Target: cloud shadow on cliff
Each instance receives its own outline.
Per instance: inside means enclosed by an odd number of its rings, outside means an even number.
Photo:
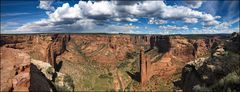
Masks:
[[[54,82],[57,76],[57,73],[56,72],[59,72],[62,66],[63,61],[61,61],[57,64],[56,62],[54,67],[55,71],[56,71],[53,75],[53,80]]]
[[[59,72],[62,66],[63,61],[60,61],[59,63],[55,65],[55,69],[58,73]]]
[[[132,78],[130,79],[132,79],[136,81],[140,82],[140,72],[131,73],[128,71],[125,72]]]
[[[157,48],[159,53],[165,53],[169,51],[171,46],[170,41],[168,36],[151,36],[150,39],[150,50],[154,48]]]

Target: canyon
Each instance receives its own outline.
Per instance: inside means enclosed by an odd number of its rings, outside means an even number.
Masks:
[[[239,59],[239,33],[236,33],[231,35],[166,35],[141,35],[119,34],[32,34],[10,35],[1,35],[0,43],[1,53],[1,91],[35,91],[39,89],[43,91],[90,91],[88,90],[119,91],[171,91],[175,90],[192,91],[198,85],[212,85],[222,78],[216,78],[211,76],[217,76],[217,74],[209,75],[208,80],[204,80],[200,77],[212,71],[205,72],[205,66],[217,66],[221,61],[230,59],[232,62],[226,67],[237,67],[223,73],[225,77],[229,72],[238,71]],[[214,58],[215,52],[217,52],[216,48],[223,43],[222,48],[227,51],[234,53],[234,56],[230,55],[224,59]],[[209,64],[200,64],[202,68],[196,69],[195,64],[190,62],[205,62]],[[211,83],[205,83],[201,81],[207,81],[215,79],[215,81]],[[196,83],[191,83],[192,81],[196,81]],[[233,89],[240,90],[233,87],[231,88]],[[200,60],[199,58],[205,58]],[[217,87],[213,87],[214,90]]]

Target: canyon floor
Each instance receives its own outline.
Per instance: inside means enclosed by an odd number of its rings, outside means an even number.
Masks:
[[[141,35],[119,34],[30,34],[8,35],[1,35],[1,41],[0,45],[1,51],[1,91],[183,91],[187,92],[196,91],[231,91],[236,92],[240,91],[240,48],[240,33],[234,33],[232,34],[196,35]]]

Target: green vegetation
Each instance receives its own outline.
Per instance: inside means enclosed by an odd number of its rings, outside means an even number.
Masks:
[[[132,62],[126,61],[124,62],[120,62],[122,63],[118,64],[117,68],[122,69],[127,68],[125,67],[129,67],[127,66]]]
[[[48,67],[46,71],[48,74],[53,74],[54,72],[54,68],[52,67]]]
[[[65,76],[64,77],[64,82],[67,83],[68,83],[68,85],[72,88],[74,88],[73,79],[72,80],[71,76],[67,75]]]
[[[75,86],[75,90],[88,91],[89,91],[110,90],[114,89],[113,84],[113,74],[114,72],[112,68],[108,65],[106,65],[100,64],[94,61],[76,62],[65,61],[64,63],[63,61],[63,66],[60,72],[65,73],[71,76],[73,80],[73,84],[78,86]]]
[[[127,53],[126,58],[127,56],[127,59],[123,61],[119,61],[117,64],[117,68],[121,70],[122,71],[127,71],[132,73],[139,72],[139,53],[135,52],[131,52],[133,53]]]
[[[98,78],[103,79],[108,79],[109,77],[109,79],[113,77],[107,74],[100,74]]]
[[[61,85],[57,84],[57,83],[61,81],[60,77],[59,79],[58,77],[55,81],[55,84],[56,82],[55,86],[57,91],[62,92],[72,92],[73,90],[71,89],[74,89],[73,78],[72,80],[71,76],[67,75],[65,75],[63,79],[63,84],[64,82],[63,86],[60,84]]]
[[[78,90],[85,91],[125,91],[142,90],[141,85],[136,79],[132,79],[130,75],[131,74],[136,76],[137,73],[139,73],[140,66],[139,65],[139,53],[137,52],[130,52],[126,54],[126,59],[122,61],[116,61],[115,65],[102,64],[92,60],[88,55],[87,57],[83,51],[82,52],[83,47],[81,46],[90,44],[87,42],[83,42],[79,44],[75,44],[77,40],[71,40],[71,41],[74,45],[72,49],[76,51],[84,58],[83,61],[74,62],[70,61],[63,61],[63,64],[61,69],[60,72],[67,74],[72,78],[73,84],[74,85],[76,85],[73,90],[80,91]],[[166,81],[158,77],[155,77],[148,82],[149,86],[146,87],[147,90],[165,91],[169,91],[171,89],[170,84],[166,85]],[[156,47],[155,49],[151,50],[152,51],[145,54],[149,55],[153,55],[156,56],[156,59],[160,59],[162,55],[159,55],[158,50]],[[93,56],[97,53],[102,52],[101,50],[103,50],[106,46],[104,45],[99,47],[97,51],[92,53]],[[64,90],[64,88],[61,89]]]
[[[127,52],[126,57],[128,59],[134,59],[134,57],[135,57],[139,54],[136,52],[131,52],[133,53]]]
[[[60,92],[71,92],[68,88],[64,86],[65,87],[62,87],[55,85],[57,91]]]
[[[182,75],[181,72],[182,74],[181,69],[178,69],[171,77],[172,80],[177,81],[175,80],[180,80],[180,79]]]
[[[219,80],[216,84],[210,87],[211,88],[214,90],[219,90],[221,89],[228,92],[232,92],[237,91],[238,88],[239,90],[239,86],[236,85],[240,85],[240,69],[238,70],[233,72],[228,74],[228,75]]]
[[[202,92],[201,91],[207,92],[205,91],[228,92],[237,92],[239,91],[240,79],[240,59],[240,55],[236,53],[229,51],[225,51],[224,54],[216,58],[217,57],[210,57],[209,62],[207,63],[209,63],[218,67],[220,67],[219,68],[212,72],[207,72],[215,75],[213,76],[209,76],[215,79],[213,80],[208,80],[212,82],[212,83],[207,85],[203,83],[198,85],[195,85],[193,88],[193,90],[198,92],[198,91]]]
[[[91,61],[90,57],[87,57],[84,52],[80,49],[83,45],[87,45],[90,43],[86,42],[82,42],[79,44],[76,43],[76,40],[72,39],[71,40],[70,42],[74,44],[75,46],[74,45],[74,50],[76,50],[83,58],[84,56],[85,61]],[[88,46],[86,46],[86,47],[87,47]]]

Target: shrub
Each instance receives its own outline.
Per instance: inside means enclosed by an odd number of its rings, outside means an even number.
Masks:
[[[128,59],[133,59],[134,57],[132,53],[127,52],[126,57]]]
[[[131,62],[125,61],[121,63],[116,67],[118,68],[122,68],[127,67],[127,65]]]
[[[104,79],[105,77],[106,79],[111,78],[109,75],[105,74],[102,74],[97,77],[102,78]]]
[[[71,77],[72,76],[67,75],[65,76],[64,77],[64,82],[68,83],[69,86],[73,88],[74,86],[73,81]]]
[[[53,74],[54,72],[54,71],[53,67],[48,67],[46,71],[48,74]]]

